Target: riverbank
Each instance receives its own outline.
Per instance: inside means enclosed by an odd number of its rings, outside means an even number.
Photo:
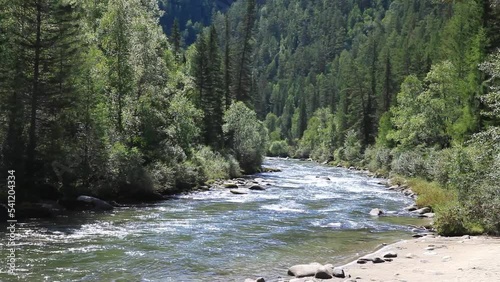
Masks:
[[[408,282],[435,281],[443,282],[450,281],[461,281],[465,282],[474,281],[500,281],[500,261],[497,257],[500,253],[500,238],[480,236],[445,237],[429,235],[418,239],[404,240],[391,244],[340,267],[345,274],[344,278],[319,279],[311,277],[293,278],[288,281],[293,282],[318,281],[346,281],[359,282],[368,281],[372,282],[383,281],[404,281]]]
[[[478,236],[444,237],[429,235],[418,239],[406,240],[387,246],[371,254],[362,257],[365,258],[381,258],[388,252],[396,253],[397,257],[393,258],[391,262],[379,263],[369,262],[365,264],[360,264],[355,261],[344,266],[344,270],[356,281],[405,281],[409,282],[432,281],[500,281],[500,261],[498,257],[500,253],[500,238]]]

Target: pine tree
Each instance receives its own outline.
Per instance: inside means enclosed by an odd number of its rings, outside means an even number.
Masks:
[[[130,41],[131,37],[130,23],[132,18],[130,9],[129,8],[131,4],[124,0],[110,0],[108,6],[108,10],[103,16],[100,27],[101,39],[101,46],[104,50],[107,61],[109,72],[108,77],[109,83],[108,90],[111,108],[113,108],[112,114],[115,122],[115,130],[121,135],[124,131],[124,112],[128,105],[129,100],[133,90],[132,67],[129,60],[131,50],[131,45]]]
[[[232,82],[231,77],[232,69],[233,71],[231,60],[231,51],[230,44],[231,40],[230,33],[230,27],[229,18],[227,13],[224,18],[224,31],[225,29],[224,46],[224,89],[225,101],[226,111],[230,106],[234,97],[232,97],[231,92],[231,86]]]
[[[196,54],[194,58],[193,73],[197,90],[196,101],[197,106],[203,111],[204,115],[202,134],[204,138],[204,143],[211,146],[215,149],[219,149],[223,147],[222,125],[224,102],[224,85],[221,60],[218,44],[217,33],[215,27],[211,25],[208,34],[201,33],[196,44]]]
[[[205,115],[206,120],[210,120],[210,138],[208,138],[207,143],[213,146],[214,149],[220,149],[223,145],[223,135],[222,131],[224,100],[224,82],[222,69],[222,65],[218,43],[218,37],[216,29],[213,24],[210,28],[210,32],[208,40],[209,75],[208,75],[210,88],[207,94],[207,106],[210,105],[209,109],[211,112],[210,116]]]
[[[2,78],[3,90],[1,95],[5,98],[9,124],[3,150],[6,161],[26,174],[24,178],[28,188],[32,188],[37,181],[43,178],[50,166],[43,165],[59,157],[62,152],[63,142],[63,137],[71,135],[71,124],[66,123],[69,114],[75,106],[76,92],[73,84],[77,68],[79,64],[77,59],[81,43],[77,34],[79,20],[76,16],[75,5],[53,0],[39,0],[37,1],[18,1],[7,4],[4,8],[5,15],[10,19],[10,27],[5,30],[9,38],[6,48],[2,50],[7,60],[1,64],[9,69]]]
[[[240,31],[241,40],[238,43],[238,49],[237,56],[235,56],[236,60],[234,63],[236,67],[235,72],[233,95],[237,101],[242,101],[248,104],[251,102],[252,74],[253,41],[254,27],[256,16],[256,4],[255,0],[247,0],[246,12],[243,20],[243,24]]]
[[[181,57],[181,36],[178,19],[176,18],[175,18],[171,31],[171,41],[173,46],[173,50],[176,61],[179,62],[179,61]]]

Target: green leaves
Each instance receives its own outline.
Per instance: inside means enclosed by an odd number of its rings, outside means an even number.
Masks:
[[[251,173],[257,171],[261,164],[267,148],[268,136],[267,138],[268,133],[262,122],[257,120],[256,113],[251,110],[242,102],[235,102],[226,112],[224,118],[224,124],[223,128],[224,132],[229,138],[230,148],[233,152],[241,167],[246,173]]]

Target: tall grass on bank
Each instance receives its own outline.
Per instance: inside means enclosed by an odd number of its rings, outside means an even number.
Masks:
[[[435,211],[444,206],[449,202],[455,201],[457,200],[457,196],[456,192],[450,190],[444,189],[441,185],[436,182],[430,182],[421,178],[412,178],[407,181],[407,184],[411,187],[412,191],[418,195],[416,203],[419,207],[423,207],[427,206],[432,208]]]

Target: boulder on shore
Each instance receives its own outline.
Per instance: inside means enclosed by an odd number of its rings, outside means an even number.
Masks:
[[[324,266],[319,263],[314,262],[314,263],[307,264],[303,264],[295,265],[289,268],[288,271],[288,275],[297,277],[299,278],[304,277],[315,276],[317,271]]]
[[[108,210],[112,210],[115,208],[107,202],[97,198],[89,196],[86,196],[82,195],[77,198],[77,202],[78,201],[86,203],[91,204],[94,210],[101,210],[103,211]]]
[[[334,267],[332,273],[333,271],[333,276],[339,278],[345,278],[346,276],[344,271],[343,268],[339,267]]]
[[[379,263],[383,263],[386,261],[378,257],[375,257],[372,261],[374,264]]]
[[[374,261],[372,260],[374,259],[366,258],[361,258],[357,260],[357,263],[360,264],[366,264],[368,262]]]
[[[318,268],[316,272],[314,277],[318,279],[329,279],[333,278],[333,269],[332,265],[326,265]]]
[[[423,207],[425,208],[418,209],[413,211],[413,213],[420,214],[422,215],[426,213],[430,213],[432,211],[430,207]]]
[[[397,253],[393,252],[388,252],[384,254],[383,257],[386,258],[395,258],[397,257]]]

